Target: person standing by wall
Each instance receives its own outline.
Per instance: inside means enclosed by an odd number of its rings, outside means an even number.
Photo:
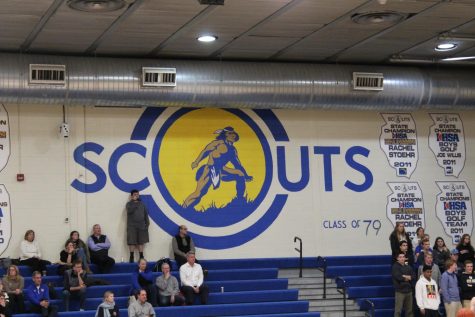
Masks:
[[[148,228],[150,224],[147,208],[144,203],[140,199],[140,195],[138,190],[134,189],[131,192],[129,201],[126,205],[127,215],[127,243],[129,247],[130,255],[129,262],[134,263],[134,251],[139,250],[139,259],[144,259],[144,244],[149,242],[149,237]]]
[[[438,290],[438,286],[435,280],[431,277],[433,268],[439,269],[437,265],[422,265],[422,275],[417,282],[415,289],[417,306],[418,306],[422,317],[439,317],[438,309],[440,302],[440,296]]]
[[[458,286],[458,280],[456,272],[457,268],[457,263],[450,259],[446,263],[446,271],[442,274],[441,283],[440,287],[446,313],[446,317],[455,317],[458,311],[462,308],[460,300],[460,296]]]
[[[467,259],[464,264],[464,271],[461,275],[459,280],[460,284],[461,296],[464,309],[465,308],[471,308],[471,301],[475,296],[475,275],[473,271],[473,262]]]
[[[395,290],[395,310],[394,317],[400,317],[403,309],[406,317],[413,317],[413,303],[412,282],[414,275],[413,268],[405,263],[405,254],[401,252],[397,257],[397,262],[393,264],[392,269],[392,277],[393,283]]]

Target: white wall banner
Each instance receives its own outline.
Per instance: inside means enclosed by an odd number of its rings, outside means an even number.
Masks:
[[[463,124],[459,114],[452,114],[440,113],[436,114],[432,113],[430,115],[434,123],[430,128],[429,139],[429,146],[436,158],[438,165],[442,167],[446,176],[453,176],[458,177],[464,167],[466,155]]]
[[[11,220],[10,199],[9,194],[6,189],[6,187],[2,184],[0,184],[0,255],[6,250],[9,244],[12,232],[11,227]]]
[[[392,192],[388,197],[387,206],[387,217],[395,227],[396,222],[402,222],[405,224],[405,228],[411,238],[415,237],[415,234],[418,227],[426,228],[423,197],[421,189],[417,182],[389,182],[388,185]]]
[[[8,114],[3,104],[0,104],[0,171],[2,171],[7,164],[10,156],[10,140],[9,121]]]
[[[381,115],[387,124],[381,127],[380,146],[386,155],[390,166],[396,170],[396,175],[400,177],[405,177],[410,178],[417,165],[418,157],[417,135],[415,122],[410,113],[382,113]]]
[[[452,237],[452,243],[457,244],[460,240],[461,236],[466,233],[471,235],[473,228],[473,215],[470,190],[466,182],[462,181],[455,182],[435,182],[441,191],[437,196],[436,205],[436,214],[444,229],[446,234]]]

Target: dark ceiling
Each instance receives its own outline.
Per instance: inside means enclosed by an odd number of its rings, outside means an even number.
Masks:
[[[224,6],[202,5],[196,0],[127,0],[128,4],[118,11],[103,13],[92,13],[73,10],[68,5],[67,0],[0,0],[0,51],[9,52],[111,56],[186,58],[237,60],[318,62],[359,63],[378,64],[398,61],[415,63],[434,62],[446,57],[475,55],[475,0],[455,0],[449,1],[419,0],[225,0]],[[436,45],[449,40],[457,45],[456,50],[439,52],[434,49]],[[213,43],[200,43],[196,39],[201,34],[213,34],[219,38]],[[392,18],[402,20],[391,23]],[[356,23],[358,15],[362,23]]]

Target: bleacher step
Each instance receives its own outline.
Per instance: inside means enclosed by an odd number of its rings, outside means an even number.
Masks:
[[[310,295],[299,295],[298,299],[301,300],[309,300],[307,301],[314,300],[319,300],[324,299],[323,296],[323,294],[320,294],[316,295],[312,294]],[[342,300],[342,294],[328,294],[327,292],[325,300],[326,299],[338,299]]]
[[[278,277],[281,278],[299,278],[299,269],[280,269],[279,272]],[[302,270],[302,274],[303,278],[309,277],[313,278],[318,277],[322,278],[323,276],[323,272],[315,268],[305,268]]]
[[[308,286],[310,287],[299,287],[299,295],[323,295],[324,289],[323,291],[323,286],[322,288],[318,288],[312,287]],[[338,295],[342,297],[341,293],[339,293],[337,289],[334,285],[329,287],[327,284],[326,294],[329,295]]]
[[[289,285],[299,285],[314,284],[323,285],[324,281],[325,280],[321,277],[304,277],[300,278],[296,277],[298,278],[288,278]],[[327,278],[326,281],[327,285],[328,284],[332,283],[333,280],[331,278]]]
[[[309,303],[309,307],[316,308],[316,311],[340,311],[340,313],[343,309],[343,304],[341,300],[340,301],[333,303],[325,304],[322,302],[318,303],[314,302],[313,301]],[[347,304],[347,311],[350,310],[359,310],[359,306],[354,303],[355,302],[352,303],[348,301]]]
[[[242,317],[319,317],[322,315],[318,312],[304,312],[302,313],[292,313],[278,314],[274,314],[254,315],[249,315],[239,316]]]
[[[342,312],[321,312],[320,315],[320,317],[343,317]],[[349,317],[366,317],[365,312],[359,311],[347,311],[346,316]]]

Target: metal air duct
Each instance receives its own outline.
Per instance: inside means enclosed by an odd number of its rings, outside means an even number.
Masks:
[[[426,68],[377,66],[239,62],[199,61],[78,57],[68,57],[40,55],[0,54],[0,102],[13,103],[63,104],[97,106],[167,106],[243,108],[344,109],[411,111],[424,108],[451,109],[475,109],[475,77],[472,70],[449,68],[432,69]],[[29,64],[44,65],[65,65],[65,80],[63,85],[32,84],[29,80]],[[165,67],[176,68],[176,87],[141,87],[142,67]],[[352,72],[367,72],[382,73],[384,77],[384,87],[382,91],[362,91],[353,89]]]

